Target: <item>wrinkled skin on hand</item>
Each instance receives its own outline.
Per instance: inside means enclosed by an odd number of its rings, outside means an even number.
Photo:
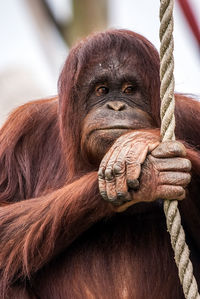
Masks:
[[[103,198],[111,203],[116,211],[123,211],[133,204],[140,202],[150,202],[161,198],[170,200],[174,199],[181,200],[185,198],[185,189],[189,183],[191,178],[190,174],[191,166],[191,162],[185,158],[186,152],[184,146],[179,142],[175,141],[171,141],[160,143],[158,136],[143,132],[133,132],[120,136],[104,157],[99,168],[99,186],[100,192]]]

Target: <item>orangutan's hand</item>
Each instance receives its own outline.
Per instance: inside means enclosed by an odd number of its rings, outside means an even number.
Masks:
[[[133,189],[129,184],[126,175],[126,171],[124,171],[124,175],[126,178],[120,181],[116,175],[112,178],[111,183],[110,182],[105,175],[104,179],[100,177],[99,180],[100,191],[104,199],[112,203],[116,211],[121,211],[138,202],[148,202],[156,200],[159,198],[168,199],[175,199],[182,200],[185,196],[185,188],[190,181],[191,177],[190,178],[191,163],[188,159],[184,158],[186,154],[184,146],[180,143],[176,141],[168,141],[170,142],[165,142],[156,147],[147,158],[142,161],[142,159],[137,162],[136,166],[145,160],[142,169],[140,164],[141,173],[139,178],[138,191],[133,185]],[[114,200],[109,194],[118,194],[118,189],[122,190],[126,190],[126,194],[124,191],[124,196],[116,196]],[[126,186],[124,186],[124,181],[126,182]]]
[[[129,191],[130,187],[133,191],[139,187],[139,183],[138,179],[141,173],[141,165],[145,160],[148,153],[149,153],[159,145],[160,137],[154,134],[149,132],[138,131],[136,132],[132,132],[119,137],[104,157],[100,165],[98,175],[99,173],[99,186],[100,192],[103,198],[108,201],[116,205],[120,205],[127,201],[133,200]]]

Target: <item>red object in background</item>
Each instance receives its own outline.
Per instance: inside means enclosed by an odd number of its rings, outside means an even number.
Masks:
[[[199,46],[200,46],[200,29],[199,27],[196,19],[192,9],[191,4],[189,4],[188,0],[178,0],[178,2],[180,6],[181,7],[184,14],[191,29],[195,38],[196,39]]]

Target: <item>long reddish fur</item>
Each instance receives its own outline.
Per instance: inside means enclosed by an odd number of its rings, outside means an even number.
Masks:
[[[82,159],[80,152],[80,103],[84,101],[79,93],[77,84],[81,81],[91,53],[98,58],[98,50],[103,58],[106,49],[112,48],[117,41],[119,54],[124,51],[131,51],[130,44],[140,49],[147,69],[144,73],[144,79],[149,88],[153,116],[159,128],[159,57],[153,46],[141,36],[128,31],[114,30],[88,38],[72,50],[62,72],[59,83],[59,105],[57,97],[26,104],[14,111],[0,131],[0,288],[1,298],[51,298],[72,298],[184,298],[179,283],[163,215],[161,209],[150,205],[150,212],[141,215],[128,213],[116,216],[109,205],[99,196],[97,180],[97,170]],[[186,144],[188,157],[193,165],[192,173],[193,177],[189,189],[187,199],[180,204],[181,211],[189,242],[191,242],[195,273],[200,265],[198,255],[200,248],[200,195],[200,120],[200,102],[182,95],[176,95],[176,136]],[[123,48],[128,39],[127,48]]]

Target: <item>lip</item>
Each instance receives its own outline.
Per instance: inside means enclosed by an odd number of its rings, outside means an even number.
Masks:
[[[132,128],[127,126],[119,125],[115,125],[117,126],[113,126],[105,127],[97,129],[98,130],[131,130]]]
[[[102,132],[102,133],[105,132],[106,134],[106,131],[110,131],[114,133],[115,132],[116,134],[118,130],[119,134],[121,130],[121,132],[124,131],[124,132],[127,131],[133,130],[133,128],[126,126],[121,125],[117,125],[115,126],[104,127],[96,129],[95,129],[90,132],[88,137],[92,135],[92,134],[96,132],[96,133],[99,132],[99,133]]]
[[[92,135],[93,133],[98,132],[103,132],[101,133],[105,132],[106,134],[106,131],[113,131],[113,133],[115,132],[116,134],[118,130],[120,134],[120,130],[122,132],[134,130],[135,129],[126,125],[113,125],[115,126],[110,126],[98,128],[98,129],[96,128],[90,131],[89,135],[88,137]]]

